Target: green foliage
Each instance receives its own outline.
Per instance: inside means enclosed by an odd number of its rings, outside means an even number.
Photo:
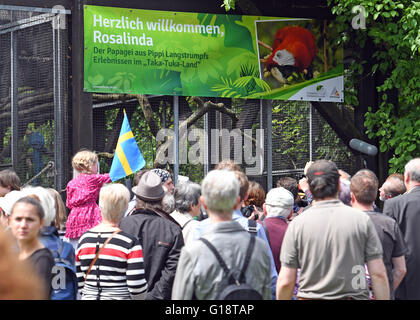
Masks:
[[[150,129],[145,119],[141,106],[137,106],[137,107],[130,119],[129,119],[132,131],[134,136],[146,162],[145,168],[153,168],[153,164],[156,156],[156,152],[157,142]],[[172,106],[165,101],[161,101],[158,107],[158,111],[154,114],[154,118],[159,129],[164,127],[173,129],[173,121]],[[203,168],[201,164],[194,165],[189,163],[187,164],[181,164],[179,167],[179,174],[190,177],[190,181],[201,182],[203,175]],[[112,110],[106,111],[106,123],[107,129],[112,129],[115,124],[115,120],[120,109],[114,109]],[[101,172],[109,172],[110,165],[102,159],[101,166]],[[127,176],[128,179],[132,179],[135,175]],[[167,169],[172,170],[169,166]],[[190,147],[188,143],[188,151]],[[164,124],[164,118],[166,124]]]
[[[220,92],[221,97],[236,98],[247,96],[258,93],[271,90],[270,89],[269,85],[263,80],[259,78],[259,71],[255,69],[254,65],[242,65],[240,69],[240,77],[233,82],[230,78],[226,78],[221,77],[221,84],[215,85],[212,89],[216,92]]]
[[[384,78],[384,82],[377,89],[379,100],[378,110],[374,112],[372,108],[365,115],[365,124],[369,138],[377,138],[381,152],[391,151],[393,155],[390,161],[390,172],[402,171],[405,163],[410,159],[420,155],[420,146],[417,142],[420,134],[420,34],[419,30],[420,22],[420,1],[402,0],[395,1],[389,0],[328,0],[332,8],[332,13],[336,14],[342,34],[342,39],[348,46],[352,47],[355,55],[355,61],[351,66],[346,75],[347,84],[346,89],[346,103],[358,106],[356,85],[363,75],[380,73]],[[352,8],[359,5],[363,6],[366,13],[366,29],[351,30],[352,20],[357,13],[352,13]],[[376,45],[371,58],[375,63],[369,66],[359,57],[357,48],[363,48],[369,39]],[[396,90],[398,94],[398,107],[394,106],[388,99],[388,90]]]
[[[280,148],[276,148],[274,152],[282,154],[282,159],[295,169],[302,168],[308,159],[309,152],[309,122],[308,120],[309,104],[296,101],[288,101],[287,103],[279,102],[273,106],[273,120],[272,124],[273,136],[273,141],[280,141]],[[352,162],[352,154],[346,146],[342,144],[340,139],[326,121],[324,122],[316,129],[316,133],[312,136],[314,148],[313,153],[313,160],[326,159],[331,160],[338,164],[347,164]]]
[[[273,136],[273,140],[281,141],[281,147],[276,149],[275,152],[280,154],[296,169],[307,161],[308,157],[309,127],[308,120],[307,122],[308,110],[307,105],[299,102],[292,102],[286,103],[282,102],[278,102],[273,107],[272,111],[273,115],[272,128]]]
[[[233,11],[235,8],[235,4],[236,0],[223,0],[223,5],[222,3],[221,7],[225,7],[225,10],[228,11],[232,9]]]

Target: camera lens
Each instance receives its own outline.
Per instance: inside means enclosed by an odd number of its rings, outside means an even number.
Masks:
[[[254,207],[251,205],[249,205],[241,208],[241,212],[244,217],[249,218],[254,210]]]

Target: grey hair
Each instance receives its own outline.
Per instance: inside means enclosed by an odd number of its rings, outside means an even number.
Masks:
[[[169,214],[170,213],[172,213],[175,209],[175,199],[173,195],[170,193],[168,192],[167,191],[162,199],[162,207],[165,212]]]
[[[415,158],[411,160],[405,165],[405,173],[408,173],[410,177],[410,180],[413,181],[420,182],[420,158]]]
[[[175,201],[175,207],[179,212],[184,213],[189,213],[191,206],[197,205],[199,203],[199,199],[201,195],[201,187],[199,184],[192,182],[188,181],[178,185],[175,189],[174,193]]]
[[[232,213],[239,194],[240,185],[238,180],[233,172],[228,170],[211,170],[206,176],[202,182],[202,194],[209,211],[216,214],[222,214]]]

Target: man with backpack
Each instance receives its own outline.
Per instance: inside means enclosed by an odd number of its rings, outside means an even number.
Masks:
[[[232,170],[230,165],[225,166],[222,161],[222,165],[215,166],[217,170],[228,170],[234,173],[235,176],[239,183],[239,190],[240,202],[235,207],[233,212],[232,219],[240,224],[242,228],[258,238],[262,239],[266,245],[265,249],[269,255],[271,268],[270,270],[271,278],[271,285],[272,299],[275,300],[276,292],[277,274],[275,263],[265,231],[262,225],[255,220],[244,217],[240,209],[241,209],[243,202],[247,199],[248,195],[249,182],[247,177],[243,171]],[[191,240],[197,240],[206,232],[211,225],[210,220],[206,219],[195,225],[191,235]]]
[[[236,300],[271,299],[271,280],[270,273],[271,263],[265,242],[259,238],[252,235],[248,232],[236,221],[232,220],[233,212],[241,200],[239,193],[239,183],[234,173],[227,170],[212,170],[205,178],[202,183],[202,192],[201,201],[209,216],[210,225],[199,240],[190,242],[182,249],[176,272],[172,294],[172,300],[188,300],[192,299],[207,300]]]

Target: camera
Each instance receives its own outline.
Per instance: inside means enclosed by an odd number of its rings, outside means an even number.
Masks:
[[[300,179],[306,178],[306,175],[303,173],[299,174],[297,174],[296,177],[297,181],[302,180]]]
[[[253,212],[254,211],[254,207],[253,205],[250,205],[243,207],[240,209],[243,216],[247,218],[249,218]]]

